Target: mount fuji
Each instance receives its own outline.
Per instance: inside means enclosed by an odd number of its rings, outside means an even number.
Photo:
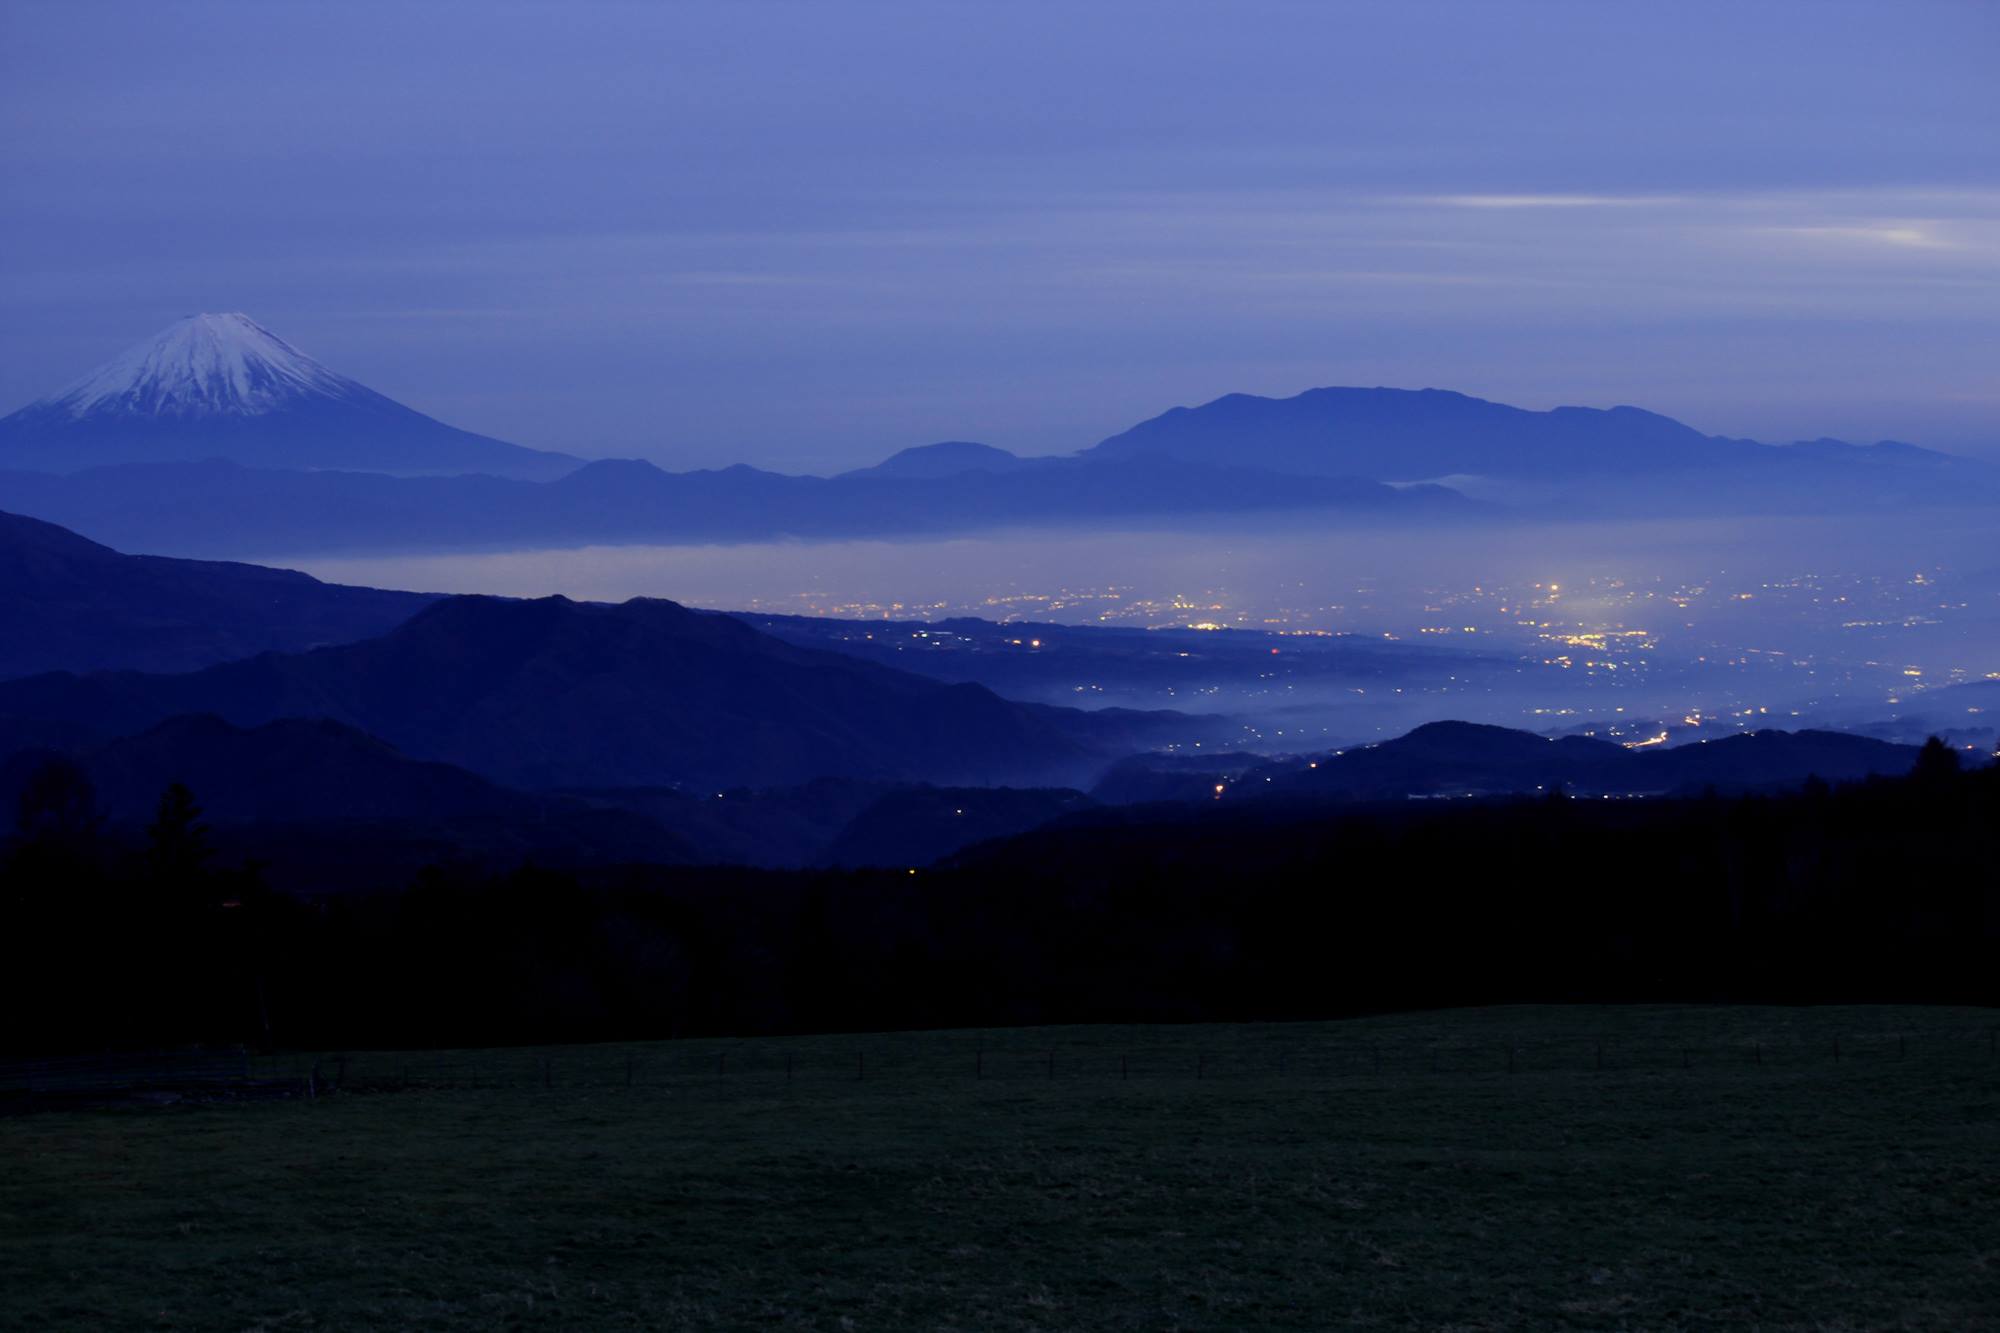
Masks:
[[[405,475],[482,473],[527,479],[552,479],[580,466],[580,459],[529,449],[452,427],[385,397],[325,367],[242,313],[189,315],[58,392],[0,419],[0,467],[62,473],[113,464],[221,459],[266,468],[365,471]]]

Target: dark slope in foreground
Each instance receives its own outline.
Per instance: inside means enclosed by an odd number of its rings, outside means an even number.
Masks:
[[[287,719],[242,729],[213,716],[181,716],[132,737],[15,749],[20,740],[0,718],[0,809],[27,811],[35,805],[34,787],[47,785],[53,763],[81,776],[89,791],[71,795],[105,821],[104,827],[137,850],[170,782],[191,790],[217,863],[255,862],[264,883],[303,895],[369,893],[409,882],[427,867],[450,864],[509,869],[528,861],[548,867],[635,863],[672,864],[713,859],[685,836],[641,815],[556,797],[512,791],[452,765],[408,759],[384,743],[335,721]]]
[[[1647,801],[1417,802],[1333,810],[1264,802],[1125,811],[982,845],[937,868],[794,874],[728,869],[618,867],[565,876],[531,868],[497,876],[358,874],[354,887],[387,891],[342,912],[311,912],[244,893],[241,914],[212,910],[238,876],[162,896],[139,858],[62,858],[60,848],[0,844],[0,879],[22,947],[0,979],[8,1010],[45,1020],[22,1034],[51,1046],[278,1039],[300,1050],[770,1032],[1286,1018],[1456,1004],[1537,1001],[1994,1002],[2000,895],[1991,860],[2000,768],[1765,797]],[[1983,1023],[1961,1048],[1989,1106],[1991,1074]],[[1765,1079],[1750,1051],[1696,1050],[1692,1059]],[[197,1006],[203,978],[227,980],[226,1005]],[[1489,1077],[1508,1067],[1498,1040],[1483,1059]]]
[[[436,599],[427,595],[324,584],[302,573],[251,565],[125,555],[41,520],[0,512],[0,674],[1,678],[59,670],[125,669],[181,672],[269,650],[299,650],[380,635]]]
[[[132,736],[107,741],[39,735],[0,719],[0,811],[43,810],[23,817],[23,829],[48,819],[51,769],[64,768],[88,784],[60,798],[76,826],[97,819],[137,849],[170,783],[189,789],[219,857],[255,859],[272,886],[307,894],[370,892],[396,887],[428,866],[459,863],[507,870],[527,859],[540,866],[697,863],[792,868],[823,864],[921,866],[976,842],[1021,833],[1096,804],[1071,789],[951,788],[855,779],[821,779],[802,787],[693,793],[669,788],[528,792],[507,788],[453,765],[409,759],[387,744],[337,721],[288,719],[242,728],[210,715],[184,715]]]
[[[243,726],[289,717],[329,717],[384,739],[409,756],[455,763],[502,782],[528,787],[645,785],[774,786],[833,776],[969,783],[1079,783],[1144,731],[1185,725],[1173,716],[1097,718],[1072,711],[1008,703],[982,687],[939,683],[841,656],[786,645],[732,619],[650,599],[609,607],[554,598],[523,602],[467,597],[438,602],[383,638],[301,654],[270,654],[181,676],[118,673],[44,676],[0,684],[0,716],[73,720],[125,735],[177,714],[211,713]]]
[[[178,781],[192,789],[208,820],[224,822],[293,822],[391,818],[444,819],[466,816],[532,817],[538,801],[447,764],[409,760],[386,744],[333,720],[286,719],[242,729],[209,714],[174,717],[144,732],[75,750],[75,757],[92,782],[100,812],[117,823],[141,823],[152,818],[164,787]],[[8,771],[22,775],[39,756],[29,750],[6,762]]]

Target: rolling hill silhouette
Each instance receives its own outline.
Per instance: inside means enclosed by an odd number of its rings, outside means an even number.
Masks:
[[[631,785],[778,786],[831,776],[977,784],[1082,782],[1112,758],[1192,722],[1175,714],[1094,714],[1004,701],[981,686],[945,684],[832,653],[788,646],[733,619],[653,599],[609,605],[461,597],[437,602],[381,638],[303,653],[271,653],[178,676],[139,673],[53,674],[0,683],[0,716],[76,721],[111,735],[132,734],[179,714],[210,713],[242,727],[288,718],[329,718],[382,738],[410,757],[452,763],[510,785],[545,788]]]
[[[1915,763],[1919,748],[1838,732],[1763,730],[1668,748],[1634,748],[1587,737],[1553,738],[1491,725],[1450,721],[1427,724],[1392,740],[1331,755],[1250,770],[1237,779],[1236,789],[1249,797],[1300,797],[1360,800],[1436,795],[1498,796],[1565,791],[1578,794],[1657,795],[1696,792],[1711,786],[1728,792],[1797,786],[1813,775],[1829,782],[1908,774]]]
[[[302,573],[253,565],[125,555],[46,522],[0,512],[0,665],[0,678],[58,670],[135,669],[153,671],[188,670],[268,650],[296,650],[368,637],[387,631],[435,599],[426,595],[325,584]]]

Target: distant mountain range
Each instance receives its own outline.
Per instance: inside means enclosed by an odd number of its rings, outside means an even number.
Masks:
[[[0,507],[49,519],[118,546],[212,557],[305,553],[450,549],[940,534],[1007,525],[1150,521],[1164,515],[1257,514],[1308,508],[1347,523],[1405,522],[1477,513],[1480,508],[1442,487],[1397,488],[1354,478],[1304,478],[1178,463],[1044,466],[995,476],[985,472],[936,477],[847,474],[834,479],[776,474],[746,466],[672,474],[640,461],[606,459],[544,484],[486,476],[399,478],[372,473],[254,469],[227,462],[132,465],[65,474],[0,471]]]
[[[295,553],[932,534],[1008,525],[1096,524],[1224,514],[1317,513],[1344,524],[1462,521],[1523,510],[1542,514],[1716,514],[1836,512],[2000,504],[2000,467],[1895,442],[1857,445],[1827,439],[1779,446],[1709,435],[1640,408],[1525,410],[1436,389],[1320,388],[1279,400],[1235,393],[1199,406],[1175,408],[1068,457],[1023,458],[984,443],[953,441],[902,450],[878,465],[826,477],[782,475],[745,466],[677,473],[629,459],[589,464],[447,427],[328,370],[243,315],[200,315],[182,321],[62,391],[0,420],[0,507],[49,519],[118,545],[207,556]]]
[[[223,459],[269,468],[345,468],[406,475],[484,472],[508,476],[556,477],[580,461],[461,431],[395,402],[325,367],[242,313],[187,316],[53,394],[0,419],[0,467],[70,472],[104,465]]]
[[[1234,393],[1195,408],[1175,408],[1083,451],[1086,460],[1121,461],[1172,459],[1191,464],[1232,462],[1290,474],[1363,476],[1391,483],[1459,477],[1548,480],[1605,477],[1643,477],[1666,473],[1794,464],[1942,468],[1964,460],[1894,441],[1863,447],[1829,439],[1786,446],[1704,435],[1671,418],[1632,407],[1525,410],[1448,391],[1329,387],[1279,399]]]
[[[1053,458],[1023,458],[991,445],[964,441],[949,441],[903,449],[880,464],[839,474],[839,479],[886,478],[909,479],[933,479],[977,473],[996,475],[1060,465],[1064,460]]]

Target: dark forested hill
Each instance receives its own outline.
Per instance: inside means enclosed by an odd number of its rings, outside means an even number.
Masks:
[[[1947,771],[1769,796],[1642,801],[1518,800],[1303,809],[1280,802],[1213,803],[1074,816],[1038,831],[981,845],[933,868],[783,872],[677,866],[419,870],[368,826],[306,831],[360,891],[322,911],[268,894],[230,861],[163,880],[160,863],[33,831],[0,844],[0,893],[15,948],[0,976],[0,1002],[39,1021],[8,1031],[46,1049],[247,1040],[305,1048],[481,1044],[697,1034],[1324,1017],[1385,1009],[1521,1002],[1994,1002],[2000,890],[1991,870],[2000,770]],[[1029,817],[1062,809],[1065,797],[1022,793]]]
[[[1171,739],[1199,724],[1172,714],[1097,716],[1003,700],[981,686],[945,684],[847,657],[785,644],[730,618],[643,598],[614,607],[552,598],[522,602],[470,597],[440,601],[382,638],[304,653],[272,653],[179,676],[134,673],[54,674],[0,684],[0,717],[73,720],[112,734],[129,734],[181,713],[211,713],[242,726],[288,717],[331,718],[382,738],[413,758],[446,761],[510,784],[533,787],[645,785],[775,786],[832,776],[966,783],[1077,784],[1126,750]]]
[[[527,858],[554,865],[624,862],[674,863],[711,858],[709,852],[657,820],[572,799],[510,790],[457,767],[407,758],[380,741],[335,721],[286,719],[242,729],[213,716],[180,716],[134,736],[12,748],[6,724],[0,721],[0,811],[32,808],[31,788],[48,781],[50,767],[65,768],[86,786],[79,805],[129,841],[153,819],[169,783],[189,789],[218,857],[255,859],[271,885],[300,892],[368,893],[433,863],[456,862],[508,868]]]
[[[1437,722],[1379,744],[1251,769],[1237,779],[1238,796],[1360,800],[1395,799],[1412,796],[1499,796],[1565,790],[1580,794],[1625,796],[1662,795],[1703,790],[1743,791],[1796,785],[1813,776],[1832,782],[1908,774],[1917,760],[1918,748],[1838,732],[1768,730],[1727,736],[1666,749],[1636,748],[1585,737],[1552,738],[1523,731],[1465,722]]]
[[[0,678],[61,670],[129,669],[180,672],[269,650],[298,650],[384,633],[435,599],[427,595],[324,584],[302,573],[251,565],[125,555],[41,520],[0,512]]]
[[[471,815],[531,817],[539,802],[447,764],[409,760],[384,743],[336,721],[286,719],[243,729],[210,715],[174,717],[142,733],[73,750],[93,785],[99,810],[111,820],[131,824],[150,820],[163,789],[174,781],[190,786],[210,820],[290,822],[379,818],[447,818]],[[35,760],[31,750],[7,762],[10,770],[19,773]]]

